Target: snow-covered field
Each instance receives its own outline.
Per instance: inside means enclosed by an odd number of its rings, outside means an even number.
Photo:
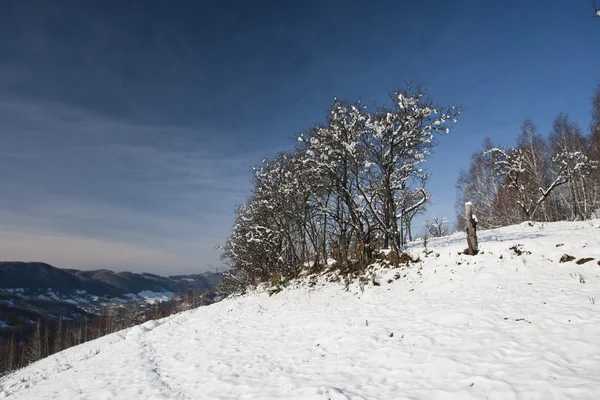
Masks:
[[[417,245],[410,252],[421,255],[422,262],[403,269],[382,270],[377,273],[378,287],[369,282],[363,290],[355,283],[347,293],[339,283],[320,282],[316,286],[296,285],[272,296],[257,292],[138,326],[62,352],[0,380],[0,398],[21,399],[476,399],[600,399],[600,220],[589,222],[522,225],[480,233],[481,254],[473,257],[458,254],[465,246],[464,234],[430,241],[431,254],[426,257]],[[564,253],[574,256],[574,261],[558,263]],[[593,256],[593,260],[578,266],[577,259]]]
[[[167,302],[173,299],[175,293],[169,292],[156,292],[149,290],[145,290],[138,293],[137,297],[142,299],[148,304],[154,304],[158,303]]]

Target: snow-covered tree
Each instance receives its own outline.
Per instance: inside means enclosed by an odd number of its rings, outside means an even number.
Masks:
[[[533,124],[527,120],[523,125],[515,147],[501,147],[493,145],[489,139],[484,142],[484,151],[474,155],[468,172],[461,172],[457,185],[457,209],[458,221],[462,221],[462,204],[468,200],[477,204],[481,228],[487,228],[508,225],[531,219],[546,221],[585,219],[589,218],[598,210],[600,203],[600,187],[598,183],[598,163],[600,153],[594,144],[594,135],[589,138],[585,137],[577,125],[570,122],[567,116],[560,114],[554,122],[548,140],[537,134]]]
[[[261,166],[253,168],[255,188],[247,203],[238,208],[233,231],[225,247],[225,257],[229,259],[235,268],[242,270],[251,281],[255,282],[264,280],[276,273],[280,273],[285,276],[296,274],[302,263],[311,251],[308,248],[307,224],[311,210],[308,205],[312,189],[305,177],[303,162],[296,153],[292,154],[282,153],[273,160],[265,160]]]
[[[325,121],[301,134],[293,151],[281,154],[253,169],[254,189],[248,201],[238,209],[233,231],[224,249],[224,256],[236,273],[253,283],[265,281],[274,276],[289,277],[298,275],[305,268],[325,268],[329,262],[350,274],[359,270],[369,263],[375,250],[381,246],[399,251],[407,236],[411,237],[410,227],[413,217],[423,210],[430,196],[425,187],[428,175],[422,166],[433,148],[435,133],[447,133],[460,111],[455,107],[443,108],[435,107],[419,88],[410,87],[393,95],[393,106],[372,111],[360,104],[336,99],[327,111]]]
[[[532,171],[528,169],[527,154],[522,148],[503,149],[495,147],[487,152],[493,160],[493,170],[496,174],[504,179],[503,187],[516,192],[516,203],[526,219],[534,219],[541,205],[553,191],[572,180],[578,172],[589,171],[593,166],[584,154],[577,152],[562,151],[553,156],[552,161],[556,166],[554,179],[547,185],[538,186],[536,190],[531,189],[531,185],[536,181],[533,177]]]
[[[404,242],[400,233],[401,224],[407,214],[425,205],[428,199],[428,193],[422,187],[411,188],[409,184],[414,177],[423,177],[424,172],[421,167],[429,156],[434,144],[434,134],[439,133],[449,133],[451,126],[461,112],[455,105],[447,108],[436,107],[420,88],[409,85],[406,89],[395,92],[392,98],[394,104],[393,108],[382,108],[372,115],[365,124],[370,133],[365,136],[366,143],[367,159],[371,168],[370,181],[367,189],[361,193],[374,218],[375,222],[384,235],[384,246],[398,251]],[[422,195],[409,204],[401,204],[401,199],[406,198],[406,191],[416,191]]]
[[[430,175],[422,171],[413,177],[407,186],[407,189],[401,193],[401,197],[399,201],[400,209],[404,210],[403,217],[400,222],[401,238],[405,242],[413,240],[413,230],[412,232],[413,219],[418,215],[423,214],[426,210],[426,204],[428,204],[430,199],[430,195],[426,188],[426,184]],[[426,198],[425,202],[421,201]]]
[[[359,103],[351,104],[345,101],[335,100],[328,113],[326,123],[311,130],[299,137],[300,147],[310,180],[314,183],[313,201],[322,215],[322,220],[329,220],[335,243],[345,262],[348,258],[350,247],[360,242],[368,242],[368,237],[370,221],[360,193],[364,190],[364,177],[368,169],[365,165],[365,151],[364,147],[365,123],[368,117]]]

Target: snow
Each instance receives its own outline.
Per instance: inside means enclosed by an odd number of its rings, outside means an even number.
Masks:
[[[62,300],[58,297],[58,296],[53,290],[52,288],[48,288],[46,292],[46,294],[48,297],[40,295],[39,297],[41,298],[43,297],[58,301]]]
[[[416,243],[409,251],[423,261],[400,269],[377,268],[374,276],[380,286],[352,284],[347,292],[341,283],[332,283],[323,278],[312,288],[305,282],[294,283],[272,296],[261,290],[103,337],[52,356],[0,380],[0,398],[19,399],[319,399],[598,399],[600,388],[600,303],[600,271],[600,220],[588,222],[542,224],[532,223],[478,233],[481,254],[473,257],[459,254],[466,246],[464,233],[430,240],[427,253]],[[564,253],[577,257],[573,262],[558,263]],[[575,261],[591,256],[595,260],[579,265]]]
[[[23,288],[3,288],[2,290],[7,292],[10,293],[16,294],[17,293],[24,293],[25,291],[25,289]]]
[[[74,305],[78,305],[83,302],[83,299],[79,298],[75,299],[64,299],[63,301]]]
[[[166,302],[172,300],[173,296],[173,292],[156,292],[149,290],[145,290],[138,293],[137,296],[143,299],[146,303],[151,304]]]

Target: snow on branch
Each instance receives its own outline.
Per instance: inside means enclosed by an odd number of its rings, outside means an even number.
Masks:
[[[598,166],[598,162],[590,160],[586,155],[579,151],[572,152],[566,151],[559,152],[552,157],[552,162],[558,167],[555,172],[555,177],[547,187],[538,187],[539,196],[531,189],[531,185],[535,183],[531,176],[536,173],[526,168],[526,156],[521,148],[502,149],[498,148],[493,148],[484,152],[484,156],[491,156],[492,169],[495,174],[503,179],[503,186],[509,189],[516,190],[518,196],[516,202],[528,219],[533,218],[540,204],[545,201],[556,188],[570,182],[574,175],[583,177],[587,176]]]
[[[425,222],[425,227],[429,236],[434,237],[440,237],[448,235],[448,229],[447,225],[449,221],[445,218],[436,216],[433,216],[430,221]]]
[[[252,169],[253,191],[246,204],[238,209],[234,228],[224,249],[224,258],[254,282],[261,282],[276,276],[294,277],[307,267],[317,269],[333,256],[343,268],[361,268],[373,259],[375,249],[391,248],[399,253],[404,245],[412,239],[411,226],[414,217],[423,211],[431,198],[425,187],[428,175],[423,167],[435,144],[435,135],[448,133],[460,114],[458,106],[443,107],[435,105],[418,86],[410,86],[395,92],[388,106],[372,110],[356,102],[335,99],[327,111],[325,120],[297,135],[294,150],[264,161]]]

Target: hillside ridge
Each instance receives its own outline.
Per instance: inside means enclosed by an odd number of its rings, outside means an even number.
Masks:
[[[115,272],[107,269],[91,270],[63,269],[41,262],[0,261],[0,290],[9,288],[42,289],[50,288],[59,291],[70,291],[83,290],[89,293],[100,296],[118,296],[130,293],[137,293],[144,290],[177,292],[189,289],[211,290],[219,280],[220,274],[209,272],[199,274],[164,276],[149,273]]]
[[[527,223],[480,233],[480,255],[472,256],[460,254],[465,246],[464,233],[430,240],[427,249],[415,242],[407,250],[420,261],[399,267],[374,266],[367,280],[352,282],[347,288],[332,274],[294,280],[270,295],[266,287],[207,306],[140,325],[61,352],[0,379],[0,398],[21,399],[78,399],[139,398],[220,399],[233,398],[341,400],[356,399],[516,399],[525,398],[596,399],[600,389],[600,342],[600,306],[594,303],[600,296],[600,220],[581,222]],[[564,253],[574,258],[561,263]]]

